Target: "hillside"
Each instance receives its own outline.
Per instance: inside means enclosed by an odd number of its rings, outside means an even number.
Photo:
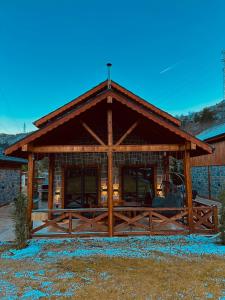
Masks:
[[[0,148],[4,148],[14,143],[23,138],[30,133],[11,134],[0,133]]]
[[[224,100],[214,105],[206,107],[202,110],[198,112],[189,113],[188,115],[183,115],[177,117],[181,120],[183,129],[194,135],[196,135],[208,128],[218,124],[225,123],[225,100]]]

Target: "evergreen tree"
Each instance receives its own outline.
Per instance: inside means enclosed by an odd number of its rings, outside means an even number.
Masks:
[[[15,200],[15,205],[13,215],[14,224],[14,228],[16,247],[19,249],[25,248],[27,244],[27,240],[29,236],[29,231],[27,213],[27,198],[23,193],[19,194]]]

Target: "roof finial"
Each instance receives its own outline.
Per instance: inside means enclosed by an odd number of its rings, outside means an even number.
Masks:
[[[111,71],[110,73],[112,64],[111,63],[107,63],[108,75],[108,79],[107,77],[108,83],[108,89],[111,89]]]

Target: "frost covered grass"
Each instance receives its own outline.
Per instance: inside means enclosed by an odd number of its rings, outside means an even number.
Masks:
[[[225,293],[225,247],[218,244],[210,237],[187,236],[189,237],[175,236],[171,237],[143,237],[79,239],[53,240],[31,240],[28,247],[20,250],[13,249],[11,244],[0,244],[0,299],[114,299],[224,299]]]

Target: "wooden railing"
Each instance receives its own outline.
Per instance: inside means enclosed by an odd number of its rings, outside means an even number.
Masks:
[[[217,206],[213,205],[215,206],[201,206],[193,207],[193,227],[192,231],[198,233],[214,233],[218,232],[218,210]]]
[[[202,206],[200,207],[194,207],[192,212],[193,216],[192,223],[188,225],[188,208],[159,208],[137,207],[114,207],[113,212],[113,232],[115,236],[128,235],[167,235],[176,234],[199,233],[214,233],[218,231],[218,223],[217,206],[208,207]],[[42,214],[42,220],[38,222],[33,222],[34,227],[31,232],[31,236],[36,237],[61,237],[84,236],[108,236],[108,208],[85,208],[83,209],[69,209],[37,210],[32,212],[36,214]],[[50,214],[51,219],[47,218]]]
[[[186,208],[158,208],[136,207],[121,207],[117,208],[114,208],[114,235],[122,235],[131,234],[135,235],[150,234],[169,234],[188,233],[189,229],[187,225],[187,221],[188,211]]]
[[[43,214],[47,217],[41,221],[44,223],[35,227],[31,230],[31,236],[46,237],[62,237],[70,237],[80,235],[80,236],[103,235],[107,235],[108,229],[108,212],[107,208],[84,208],[82,209],[55,209],[50,210],[46,209],[32,211],[35,213]],[[51,215],[51,219],[47,219],[49,215]]]

